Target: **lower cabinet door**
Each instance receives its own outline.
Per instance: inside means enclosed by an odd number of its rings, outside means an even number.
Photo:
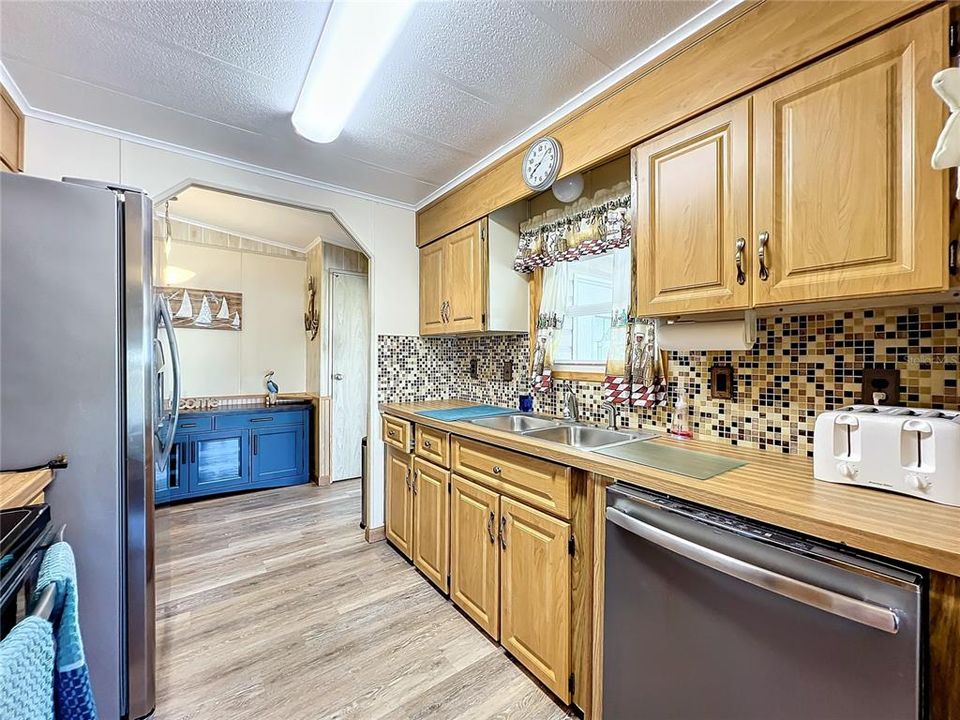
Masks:
[[[249,465],[250,455],[249,443],[250,433],[248,429],[213,432],[191,435],[189,442],[189,454],[190,464],[189,489],[191,493],[206,493],[245,487],[250,483],[251,477]]]
[[[155,503],[162,503],[175,500],[189,493],[189,451],[190,447],[188,439],[177,439],[172,446],[168,460],[163,468],[157,467],[155,471]]]
[[[500,517],[500,495],[455,475],[452,479],[451,510],[450,597],[461,609],[495,640],[500,638],[500,552],[498,536]]]
[[[428,578],[444,592],[448,592],[449,556],[449,495],[450,473],[416,457],[414,463],[413,494],[413,562]]]
[[[571,561],[569,553],[570,525],[508,498],[501,498],[501,644],[565,703],[569,703],[571,603]]]
[[[386,492],[385,533],[387,539],[408,559],[412,558],[413,513],[412,490],[412,456],[385,443],[385,488]]]
[[[253,463],[252,484],[274,484],[287,480],[292,482],[306,480],[305,428],[302,424],[301,425],[258,428],[250,431],[251,436]]]

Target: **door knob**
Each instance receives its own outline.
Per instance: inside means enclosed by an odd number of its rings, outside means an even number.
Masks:
[[[338,381],[343,380],[344,376],[342,373],[338,373],[334,374],[333,378]]]

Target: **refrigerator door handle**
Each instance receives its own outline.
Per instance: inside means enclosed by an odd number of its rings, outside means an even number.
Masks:
[[[177,342],[169,307],[162,295],[158,294],[156,298],[157,318],[158,329],[162,326],[165,331],[171,355],[173,379],[170,413],[163,417],[163,386],[162,373],[158,373],[158,386],[157,391],[159,396],[157,401],[158,415],[157,432],[160,443],[158,464],[162,468],[166,467],[173,444],[177,424],[179,417],[179,407],[181,396],[181,369]]]
[[[605,513],[606,519],[619,527],[664,549],[742,581],[779,595],[890,634],[896,634],[899,629],[899,616],[894,610],[838,593],[735,558],[640,521],[612,507],[607,507]]]

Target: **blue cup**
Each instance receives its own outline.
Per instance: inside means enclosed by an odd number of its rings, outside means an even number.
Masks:
[[[533,396],[530,394],[523,394],[519,396],[519,408],[521,412],[532,412],[534,407]]]

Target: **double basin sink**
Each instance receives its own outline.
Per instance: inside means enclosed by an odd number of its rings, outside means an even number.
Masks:
[[[578,449],[591,451],[655,437],[655,433],[645,431],[627,432],[602,428],[539,416],[519,413],[515,414],[476,418],[469,423],[484,427],[518,434],[528,437],[547,441]]]

